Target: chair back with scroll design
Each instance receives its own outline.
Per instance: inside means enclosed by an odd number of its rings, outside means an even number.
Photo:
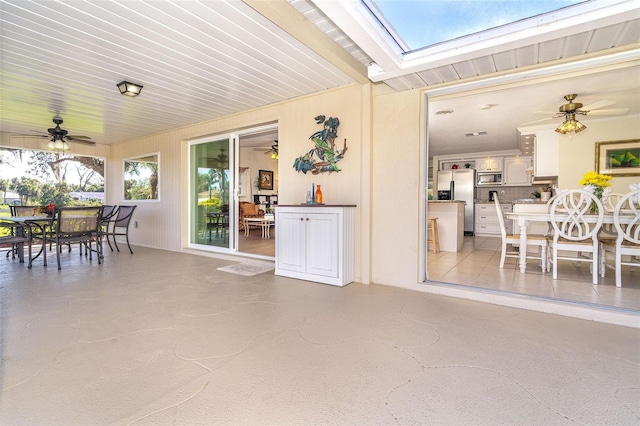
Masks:
[[[503,268],[507,257],[514,258],[521,258],[520,247],[511,251],[508,250],[508,245],[515,246],[520,244],[520,235],[506,234],[506,227],[499,198],[497,195],[493,197],[495,205],[501,233],[501,249],[500,268]],[[538,253],[534,254],[524,253],[526,259],[535,259],[539,260],[541,271],[545,273],[547,264],[546,258],[547,242],[545,236],[532,236],[527,239],[527,245],[538,247]]]
[[[625,194],[619,193],[610,193],[607,197],[603,204],[606,213],[613,213],[615,209],[616,205],[617,205],[621,198],[623,198]]]
[[[598,245],[598,233],[602,225],[604,214],[604,209],[599,199],[590,192],[583,190],[568,190],[557,196],[550,207],[550,221],[554,231],[554,235],[548,239],[552,251],[553,279],[557,279],[557,263],[558,259],[592,263],[592,282],[597,285]],[[559,251],[577,252],[577,256],[573,257],[559,256]],[[590,211],[593,202],[598,208],[598,212],[594,214]],[[591,257],[582,257],[582,253],[591,253]]]
[[[621,267],[624,265],[634,267],[640,267],[640,188],[626,194],[619,200],[613,212],[613,217],[616,234],[616,238],[601,238],[601,277],[605,276],[606,266],[615,270],[615,280],[617,288],[622,286],[622,274]],[[613,265],[607,264],[606,252],[614,253],[615,257]],[[625,219],[623,224],[622,218]],[[624,260],[622,256],[626,256]]]

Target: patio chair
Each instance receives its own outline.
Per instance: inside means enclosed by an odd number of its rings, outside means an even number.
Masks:
[[[10,252],[14,260],[17,254],[20,263],[24,263],[24,246],[27,245],[28,249],[28,268],[30,269],[32,265],[32,257],[31,234],[29,225],[7,222],[0,222],[0,229],[7,231],[8,235],[4,236],[0,236],[0,246],[6,245],[11,247],[7,254],[7,258]]]
[[[118,206],[114,205],[103,205],[103,208],[100,219],[100,227],[101,235],[106,235],[113,226],[117,213]],[[107,241],[112,251],[113,251],[110,243],[107,238]]]
[[[106,238],[112,252],[113,249],[109,240],[109,237],[113,237],[114,244],[118,252],[120,251],[118,246],[116,236],[123,236],[126,238],[126,242],[131,254],[133,254],[129,240],[129,228],[134,211],[137,206],[135,205],[122,205],[118,207],[115,219],[111,220],[112,225],[111,229],[108,229],[101,234]]]
[[[33,205],[20,205],[16,206],[12,205],[10,208],[12,216],[20,217],[35,216],[44,216],[48,214],[40,212],[41,206]],[[52,220],[51,223],[41,227],[42,232],[40,233],[33,232],[32,237],[34,239],[47,239],[53,236],[54,230],[54,224]],[[55,216],[52,212],[49,216]],[[51,250],[51,245],[49,249]]]
[[[89,259],[92,260],[92,252],[97,252],[98,260],[98,264],[101,264],[102,254],[102,244],[100,236],[100,221],[102,206],[92,206],[90,207],[63,207],[56,209],[56,223],[54,236],[48,240],[52,242],[56,245],[56,250],[58,269],[61,270],[61,261],[60,257],[62,245],[70,245],[74,243],[78,243],[85,246],[89,255]],[[91,247],[94,242],[97,244],[95,250]],[[46,261],[46,249],[45,251],[45,263]]]
[[[606,268],[614,269],[615,273],[615,282],[617,287],[622,287],[621,278],[621,268],[623,265],[632,267],[640,266],[640,189],[629,192],[623,196],[617,203],[613,213],[614,226],[618,236],[610,237],[601,236],[600,240],[601,252],[601,276],[605,277]],[[614,260],[613,264],[607,263],[607,253],[614,253]],[[630,223],[626,224],[621,224],[621,216],[628,217]],[[628,261],[622,259],[622,256],[630,256]]]
[[[567,260],[581,262],[587,262],[591,264],[592,280],[593,284],[598,284],[598,235],[603,221],[604,209],[599,199],[590,192],[583,190],[568,190],[557,196],[550,208],[550,221],[554,231],[553,236],[548,237],[549,247],[551,251],[550,261],[553,265],[552,278],[557,280],[558,260]],[[590,211],[592,202],[595,202],[598,207],[598,213],[592,215]],[[560,255],[559,251],[568,252],[575,252],[577,256],[573,257],[565,255]]]

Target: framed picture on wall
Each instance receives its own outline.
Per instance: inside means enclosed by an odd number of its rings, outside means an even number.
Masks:
[[[640,138],[633,140],[612,141],[604,142],[596,142],[595,167],[597,173],[605,174],[615,176],[640,176]]]
[[[259,170],[259,185],[260,185],[259,189],[264,190],[273,190],[273,171]]]

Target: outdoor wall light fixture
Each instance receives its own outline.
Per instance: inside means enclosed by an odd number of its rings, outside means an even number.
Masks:
[[[586,129],[587,127],[575,119],[575,113],[569,113],[565,115],[565,121],[559,126],[554,130],[559,133],[564,134],[573,132],[578,133]]]
[[[126,81],[121,81],[123,82],[116,84],[121,94],[132,97],[135,97],[139,95],[143,87],[144,86],[132,83]]]

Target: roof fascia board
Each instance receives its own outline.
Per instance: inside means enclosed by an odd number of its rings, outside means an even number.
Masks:
[[[465,82],[451,82],[427,87],[423,94],[433,99],[445,99],[450,96],[457,97],[460,93],[477,90],[492,91],[498,86],[503,87],[511,85],[534,84],[541,79],[551,79],[566,78],[574,73],[581,75],[615,69],[634,67],[640,67],[640,42],[630,47],[618,48],[613,52],[592,54],[579,60],[561,60],[554,64],[535,65],[515,71],[511,70],[487,77],[486,76],[470,79]]]
[[[637,6],[637,0],[594,0],[512,23],[405,54],[396,45],[380,28],[378,23],[367,8],[358,0],[312,0],[315,5],[326,15],[376,63],[369,65],[368,77],[371,81],[378,82],[454,63],[485,56],[496,52],[515,49],[623,22],[640,17],[640,11]]]
[[[321,11],[368,55],[381,69],[398,69],[402,64],[401,52],[395,43],[390,40],[388,35],[381,30],[379,24],[367,8],[358,0],[311,0]]]
[[[370,69],[369,77],[375,82],[405,75],[484,56],[500,51],[512,50],[616,24],[640,17],[640,11],[633,1],[621,0],[617,3],[597,3],[601,8],[595,9],[594,4],[587,3],[584,7],[591,6],[588,11],[583,11],[569,15],[567,10],[563,10],[507,25],[505,26],[441,44],[405,55],[403,64],[399,68],[373,76]]]
[[[246,4],[325,59],[360,84],[370,83],[367,74],[367,68],[335,42],[288,3],[284,0],[241,0]]]

